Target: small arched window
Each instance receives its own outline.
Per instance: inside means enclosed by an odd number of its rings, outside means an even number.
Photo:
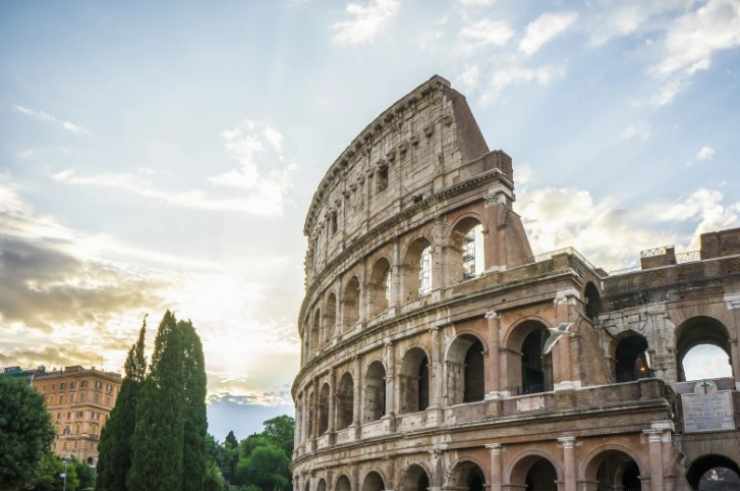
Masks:
[[[431,245],[427,245],[421,252],[419,263],[419,294],[420,296],[428,294],[432,288],[432,256]]]

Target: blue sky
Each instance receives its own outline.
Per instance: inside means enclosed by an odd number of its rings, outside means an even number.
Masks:
[[[117,370],[145,312],[157,319],[167,306],[195,322],[205,342],[211,400],[211,426],[219,438],[231,426],[242,436],[259,428],[262,418],[290,410],[289,385],[298,365],[296,317],[303,290],[303,219],[313,191],[328,166],[359,131],[387,106],[436,72],[467,96],[490,147],[504,149],[513,157],[518,181],[517,204],[537,253],[572,244],[596,263],[615,270],[633,264],[642,249],[673,243],[681,250],[696,249],[698,233],[740,225],[740,116],[740,3],[736,0],[551,1],[279,0],[230,2],[2,2],[0,15],[0,259],[0,365],[95,365]]]

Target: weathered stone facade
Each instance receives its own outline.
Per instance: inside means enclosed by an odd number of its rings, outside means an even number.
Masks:
[[[718,345],[737,361],[740,316],[740,230],[703,236],[701,257],[681,264],[665,250],[644,257],[642,270],[611,276],[571,249],[533,257],[520,217],[513,211],[514,187],[511,158],[501,150],[490,151],[463,96],[436,75],[387,109],[360,134],[329,169],[314,196],[303,230],[310,241],[306,261],[306,294],[299,317],[302,352],[301,369],[293,385],[297,424],[293,472],[295,489],[302,491],[458,489],[589,491],[607,489],[684,490],[695,486],[706,468],[740,463],[739,415],[733,413],[722,431],[685,433],[681,400],[684,394],[701,404],[709,390],[682,380],[681,358],[698,342]],[[711,391],[739,406],[740,363],[734,364],[734,379],[715,380]]]

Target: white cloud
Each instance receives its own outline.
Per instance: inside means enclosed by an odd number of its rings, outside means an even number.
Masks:
[[[481,102],[485,104],[496,100],[504,90],[513,85],[520,83],[535,83],[541,86],[547,86],[556,78],[563,76],[564,72],[564,68],[549,65],[532,68],[515,62],[494,68],[491,81],[486,91],[481,98]]]
[[[698,9],[678,18],[671,27],[666,35],[663,60],[654,68],[659,74],[668,75],[678,72],[682,72],[689,75],[701,70],[705,70],[710,67],[712,58],[717,51],[740,47],[740,2],[733,0],[710,0]]]
[[[458,0],[462,5],[466,7],[485,7],[494,5],[496,0]]]
[[[478,88],[480,80],[480,70],[478,65],[468,65],[464,70],[460,76],[460,83],[465,90],[474,90]]]
[[[642,122],[636,123],[628,126],[620,133],[620,139],[625,141],[632,140],[639,140],[645,142],[650,138],[651,132],[650,127],[646,123]]]
[[[664,16],[679,10],[686,9],[692,5],[693,0],[604,0],[594,4],[592,13],[587,13],[591,42],[595,45],[601,45],[614,38],[630,35],[649,25],[654,24]]]
[[[685,81],[678,79],[672,79],[664,82],[661,86],[657,94],[653,97],[652,102],[654,105],[663,106],[671,103],[676,96],[686,85]]]
[[[364,5],[357,3],[349,3],[345,10],[350,20],[339,21],[331,26],[334,32],[333,41],[341,45],[358,45],[367,43],[375,38],[384,28],[391,19],[397,15],[400,9],[400,2],[396,0],[370,0]]]
[[[82,126],[70,121],[60,119],[46,112],[32,109],[19,105],[14,105],[13,107],[15,111],[40,121],[52,123],[74,134],[80,134],[89,135],[90,132]]]
[[[567,12],[565,13],[546,13],[541,15],[536,19],[528,24],[525,34],[519,45],[519,49],[527,55],[531,55],[535,53],[547,43],[573,25],[579,16],[576,12]]]
[[[704,145],[699,150],[696,155],[696,159],[702,161],[706,161],[711,160],[715,157],[716,152],[714,148],[710,146]]]
[[[460,32],[459,36],[463,44],[463,47],[468,50],[488,45],[499,46],[505,46],[515,33],[506,21],[494,21],[487,19],[478,20],[480,21],[464,25]]]

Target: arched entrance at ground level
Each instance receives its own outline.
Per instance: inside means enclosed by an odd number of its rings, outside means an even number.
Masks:
[[[552,353],[544,354],[544,345],[549,336],[549,332],[543,323],[533,320],[529,320],[515,327],[507,343],[510,369],[509,384],[513,392],[521,394],[533,394],[552,390]]]
[[[326,481],[323,479],[321,479],[318,484],[317,489],[317,491],[326,491]]]
[[[722,323],[715,319],[703,316],[690,318],[676,329],[676,349],[678,377],[679,381],[685,381],[732,376],[731,346],[728,331]],[[688,356],[690,350],[692,355],[697,354],[697,349],[706,345],[712,345],[724,351],[726,358],[719,363],[708,366],[701,361],[695,361]]]
[[[415,464],[408,468],[403,477],[401,484],[401,491],[427,491],[430,485],[430,482],[428,474],[422,466]]]
[[[469,334],[463,334],[455,339],[448,350],[446,366],[448,396],[450,404],[456,404],[483,400],[485,389],[483,346],[478,338]]]
[[[337,429],[341,430],[351,425],[353,421],[354,411],[354,386],[352,377],[349,373],[345,373],[341,378],[339,388],[337,400],[337,422],[338,426]]]
[[[710,454],[698,458],[693,461],[689,467],[686,477],[693,490],[702,491],[732,491],[740,489],[740,469],[734,461],[726,457],[714,454]]]
[[[543,457],[535,455],[524,457],[514,467],[510,480],[512,485],[521,487],[529,491],[557,491],[558,487],[557,482],[558,478],[556,469],[550,461]]]
[[[587,465],[585,475],[586,481],[593,482],[598,482],[598,491],[610,491],[614,490],[627,491],[641,491],[640,471],[638,465],[630,456],[623,452],[618,450],[606,450],[595,456]]]
[[[336,491],[351,491],[351,485],[349,480],[347,476],[342,475],[337,479],[335,487]]]
[[[405,413],[425,410],[429,404],[429,364],[427,355],[421,348],[413,348],[404,355],[400,377],[401,407],[401,412]]]
[[[651,376],[651,370],[647,351],[648,347],[647,339],[643,336],[632,331],[629,331],[619,336],[616,341],[617,342],[614,354],[615,364],[615,379],[617,383],[633,381]]]
[[[386,414],[386,372],[383,364],[379,361],[375,361],[369,365],[367,370],[364,390],[365,392],[364,421],[368,422],[378,420]]]
[[[384,491],[385,487],[382,477],[378,473],[373,471],[368,474],[365,478],[362,487],[362,491]]]
[[[463,491],[483,491],[486,486],[486,482],[484,474],[480,467],[476,463],[469,461],[465,461],[457,464],[453,469],[450,475],[449,484],[445,487]]]

